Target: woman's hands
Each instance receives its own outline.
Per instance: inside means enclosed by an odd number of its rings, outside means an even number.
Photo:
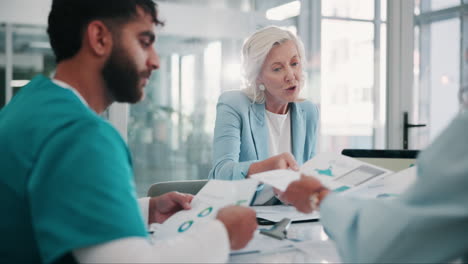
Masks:
[[[280,169],[291,169],[295,171],[299,171],[299,167],[292,154],[286,152],[269,158],[265,160],[254,163],[252,163],[249,169],[247,177],[251,176],[250,175],[266,171]]]

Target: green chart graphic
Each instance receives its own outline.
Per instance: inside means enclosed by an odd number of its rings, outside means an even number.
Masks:
[[[333,190],[333,192],[342,192],[347,190],[351,188],[347,186],[341,186]]]
[[[240,200],[236,202],[236,205],[240,206],[241,205],[248,202],[246,201],[248,200]]]
[[[314,170],[318,172],[318,174],[323,175],[329,176],[332,177],[334,176],[332,170],[332,166],[327,167],[329,168],[323,170],[319,169],[316,169]]]
[[[212,208],[211,206],[201,211],[197,216],[201,218],[201,217],[205,217],[209,215],[213,210],[213,206]]]
[[[185,222],[178,228],[178,232],[181,233],[185,232],[186,231],[192,226],[194,222],[193,220],[190,220]]]

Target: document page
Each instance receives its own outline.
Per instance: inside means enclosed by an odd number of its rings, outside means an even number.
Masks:
[[[272,170],[251,175],[251,179],[255,179],[259,181],[272,186],[279,190],[284,192],[289,184],[293,181],[298,180],[300,177],[300,173],[299,173],[295,171],[283,169],[278,169],[280,170]]]
[[[331,153],[320,153],[300,167],[300,172],[296,172],[291,170],[276,170],[264,172],[252,175],[251,178],[270,185],[284,192],[291,182],[299,179],[301,174],[303,174],[316,177],[324,185],[328,188],[334,191],[339,192],[347,191],[361,185],[368,184],[380,178],[393,173],[392,171],[363,162],[343,155]]]
[[[417,177],[417,166],[414,166],[389,175],[388,175],[361,187],[356,188],[353,192],[357,196],[368,198],[394,198],[398,196],[408,189],[415,181]]]
[[[163,239],[187,232],[192,232],[202,223],[215,218],[219,209],[231,205],[249,206],[258,185],[258,181],[251,179],[246,180],[232,181],[210,180],[199,192],[193,199],[191,203],[191,209],[178,212],[168,219],[162,225],[158,225],[154,230],[153,238],[158,240]]]

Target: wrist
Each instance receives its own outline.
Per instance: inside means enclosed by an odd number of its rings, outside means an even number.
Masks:
[[[261,172],[259,167],[261,167],[260,160],[259,162],[255,162],[251,164],[248,170],[246,178],[249,178],[250,176],[251,175]]]
[[[311,195],[309,199],[310,199],[311,206],[313,210],[315,210],[319,209],[321,202],[328,194],[331,191],[325,187],[321,186],[323,187],[320,188]]]
[[[149,201],[148,218],[148,224],[157,223],[156,218],[155,207],[156,209],[156,201],[157,197],[151,197]]]

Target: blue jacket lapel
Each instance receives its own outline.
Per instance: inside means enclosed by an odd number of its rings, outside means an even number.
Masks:
[[[265,122],[265,104],[259,104],[255,103],[250,105],[250,113],[249,117],[250,125],[252,136],[254,140],[255,149],[257,154],[257,160],[263,160],[268,158],[268,152],[269,150],[268,145],[268,141],[269,137],[268,128]]]
[[[304,159],[305,134],[305,120],[304,111],[299,104],[295,103],[291,103],[291,121],[292,151],[295,158],[299,165],[303,165]]]

